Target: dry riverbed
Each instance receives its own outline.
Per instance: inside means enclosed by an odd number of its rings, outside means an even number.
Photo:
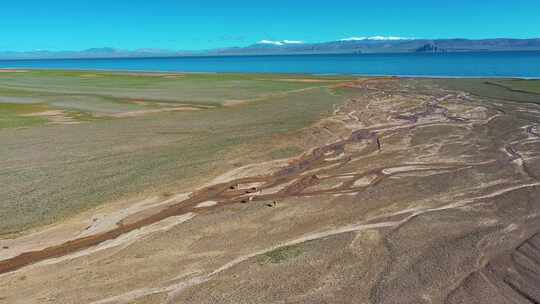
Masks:
[[[540,300],[538,293],[540,212],[540,146],[538,105],[482,98],[457,90],[450,90],[426,80],[370,79],[349,82],[336,90],[346,100],[333,108],[333,113],[293,133],[280,135],[279,144],[294,143],[305,152],[293,157],[245,163],[214,178],[202,179],[190,189],[118,202],[91,209],[46,228],[14,238],[0,240],[0,303],[370,303],[528,303]]]

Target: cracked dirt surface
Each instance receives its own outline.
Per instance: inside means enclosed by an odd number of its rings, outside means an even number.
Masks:
[[[448,91],[419,80],[375,79],[348,84],[345,93],[349,101],[334,111],[334,115],[306,129],[298,140],[307,150],[303,155],[292,160],[247,166],[186,194],[179,193],[167,199],[152,198],[68,225],[16,239],[2,241],[0,252],[0,303],[448,303],[538,303],[539,252],[540,212],[540,166],[539,105],[483,100],[463,92]]]

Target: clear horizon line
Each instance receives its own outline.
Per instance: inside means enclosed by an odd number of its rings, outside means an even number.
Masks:
[[[171,53],[183,52],[190,53],[205,52],[222,49],[235,48],[244,48],[259,44],[263,44],[279,46],[287,46],[303,44],[316,44],[336,42],[358,42],[363,41],[396,42],[403,41],[426,40],[468,40],[473,41],[506,39],[511,40],[531,40],[540,39],[540,36],[536,37],[520,38],[504,37],[482,38],[464,38],[460,37],[446,38],[434,38],[412,37],[388,36],[383,36],[377,35],[375,36],[353,36],[336,40],[318,41],[311,42],[302,40],[290,39],[277,40],[265,39],[241,46],[226,46],[202,49],[179,49],[152,47],[124,48],[111,46],[91,47],[80,49],[48,49],[16,50],[8,49],[0,50],[0,53],[22,53],[45,52],[51,52],[55,53],[62,52],[83,52],[96,49],[111,49],[115,51],[128,52],[143,52],[146,50],[152,50],[156,52],[173,52]]]

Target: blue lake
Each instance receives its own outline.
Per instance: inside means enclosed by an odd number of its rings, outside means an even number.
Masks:
[[[308,55],[266,56],[223,56],[201,57],[147,58],[97,59],[53,59],[31,60],[0,60],[0,68],[72,69],[95,70],[134,71],[179,72],[275,73],[326,74],[370,75],[440,77],[507,77],[540,78],[540,52],[536,51],[529,52],[477,52],[421,54],[414,53],[400,54],[374,54]]]

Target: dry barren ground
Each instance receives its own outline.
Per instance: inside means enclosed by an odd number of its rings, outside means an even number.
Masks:
[[[283,142],[293,142],[306,152],[295,158],[251,163],[204,182],[188,191],[107,205],[86,212],[44,229],[0,242],[0,303],[393,303],[539,303],[540,277],[540,105],[479,97],[423,80],[373,79],[350,82],[333,92],[346,100],[329,116],[289,136],[283,135]]]

